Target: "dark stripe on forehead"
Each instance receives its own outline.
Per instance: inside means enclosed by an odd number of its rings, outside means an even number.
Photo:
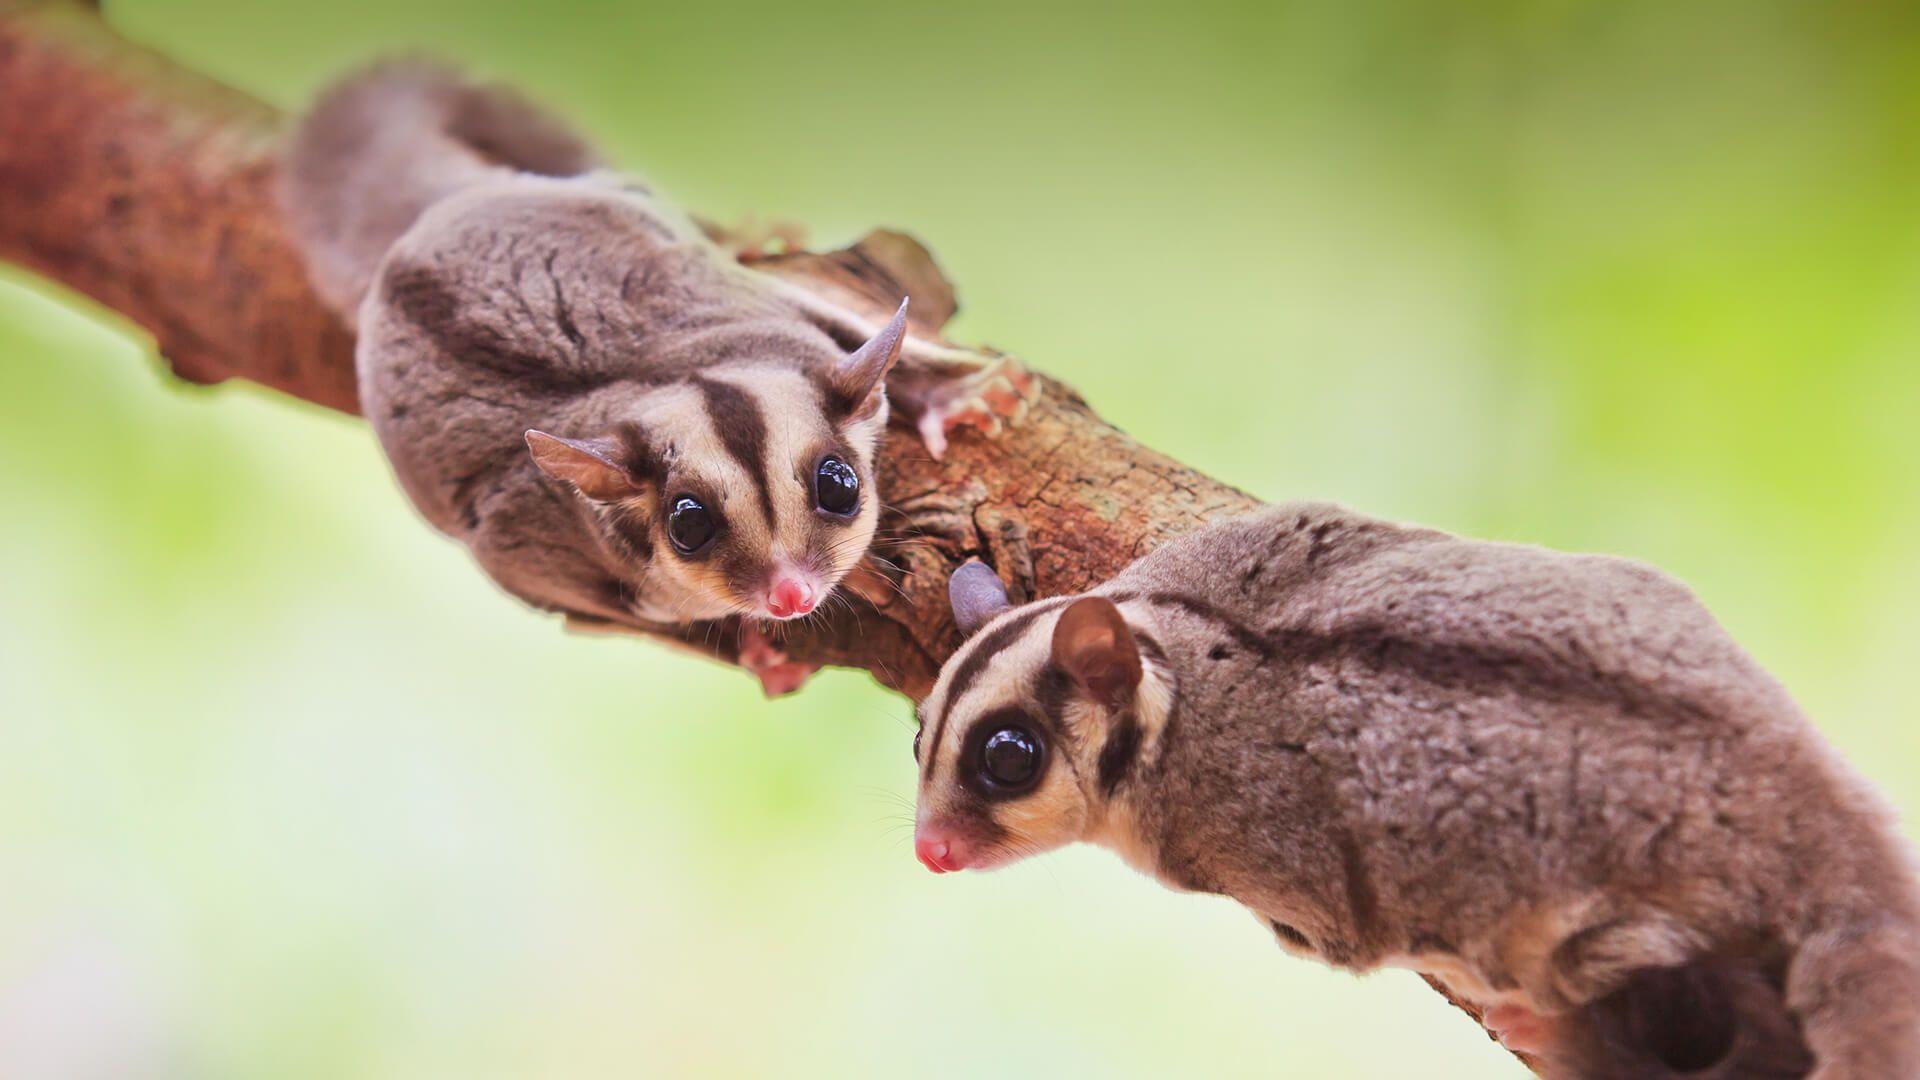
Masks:
[[[1037,679],[1034,694],[1039,710],[1058,726],[1064,728],[1064,715],[1066,706],[1077,691],[1071,677],[1050,662]]]
[[[961,662],[948,686],[947,694],[933,731],[933,739],[923,769],[923,776],[930,777],[942,743],[942,738],[954,706],[977,679],[994,657],[1028,629],[1037,618],[1070,602],[1073,597],[1058,597],[1032,604],[1009,615],[974,641],[971,650]]]
[[[768,479],[765,474],[765,452],[768,436],[766,421],[754,397],[736,386],[720,381],[696,377],[693,382],[703,395],[710,418],[727,451],[749,476],[754,485],[769,531],[776,529],[775,513]]]
[[[621,463],[635,478],[658,484],[663,479],[664,463],[654,449],[643,428],[630,419],[615,424],[612,430],[613,437],[621,448]]]

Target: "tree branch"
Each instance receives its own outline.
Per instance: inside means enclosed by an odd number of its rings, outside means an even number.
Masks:
[[[343,413],[357,412],[352,335],[313,295],[274,198],[277,153],[287,120],[272,108],[119,38],[91,7],[76,3],[0,1],[0,255],[75,288],[146,328],[175,375],[203,385],[242,378]],[[1071,388],[1043,378],[1040,396],[1022,424],[991,440],[961,433],[938,464],[904,431],[890,438],[879,476],[889,515],[876,551],[899,566],[850,580],[859,611],[796,630],[785,646],[795,658],[868,670],[883,684],[917,699],[929,690],[941,662],[960,643],[944,598],[947,575],[963,560],[980,554],[1011,580],[1014,600],[1083,591],[1153,547],[1218,517],[1251,510],[1257,500],[1139,444],[1095,415]],[[841,252],[788,254],[758,260],[755,266],[881,320],[910,292],[919,333],[932,336],[953,312],[952,289],[922,247],[901,233],[880,232]],[[726,653],[706,627],[693,627],[679,641],[700,651]]]

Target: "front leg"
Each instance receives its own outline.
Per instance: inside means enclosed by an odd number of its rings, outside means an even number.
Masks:
[[[775,643],[758,620],[743,618],[739,623],[738,658],[740,665],[759,678],[765,696],[771,699],[795,692],[819,669],[819,665],[794,661]]]
[[[1486,1011],[1482,1019],[1485,1027],[1510,1052],[1536,1057],[1554,1055],[1560,1048],[1560,1040],[1555,1019],[1537,1012],[1522,1004],[1508,1003],[1493,1006]]]

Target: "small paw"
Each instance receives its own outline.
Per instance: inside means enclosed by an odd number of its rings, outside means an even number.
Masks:
[[[1039,381],[1033,373],[1013,357],[999,357],[970,372],[949,374],[920,386],[908,402],[922,440],[936,461],[945,457],[949,434],[963,427],[973,427],[989,438],[999,435],[1006,427],[1020,422],[1039,393]]]
[[[1485,1026],[1510,1052],[1538,1056],[1552,1049],[1556,1042],[1554,1020],[1520,1005],[1502,1004],[1488,1009],[1482,1018]]]
[[[759,678],[765,697],[772,699],[798,691],[818,669],[819,665],[793,661],[776,645],[761,627],[749,620],[741,623],[738,659],[741,666]]]
[[[819,669],[820,665],[789,661],[755,669],[754,672],[760,680],[764,695],[770,700],[793,693],[802,688]]]

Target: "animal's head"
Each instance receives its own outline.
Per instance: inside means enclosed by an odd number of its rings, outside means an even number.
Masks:
[[[678,622],[738,615],[777,620],[797,619],[814,611],[867,553],[881,510],[874,477],[876,451],[888,417],[885,382],[907,332],[905,303],[888,325],[857,350],[828,358],[812,370],[777,364],[730,363],[648,394],[636,416],[603,433],[576,437],[529,430],[525,437],[536,464],[549,476],[565,482],[593,507],[610,546],[624,554],[644,580],[652,616]]]
[[[1056,598],[1013,609],[997,576],[975,561],[958,569],[949,585],[956,622],[969,639],[947,664],[920,710],[914,753],[920,771],[915,847],[919,860],[934,872],[992,868],[1081,839],[1102,840],[1124,849],[1116,792],[1154,751],[1172,699],[1173,677],[1159,659],[1143,610],[1130,613],[1102,595]]]

